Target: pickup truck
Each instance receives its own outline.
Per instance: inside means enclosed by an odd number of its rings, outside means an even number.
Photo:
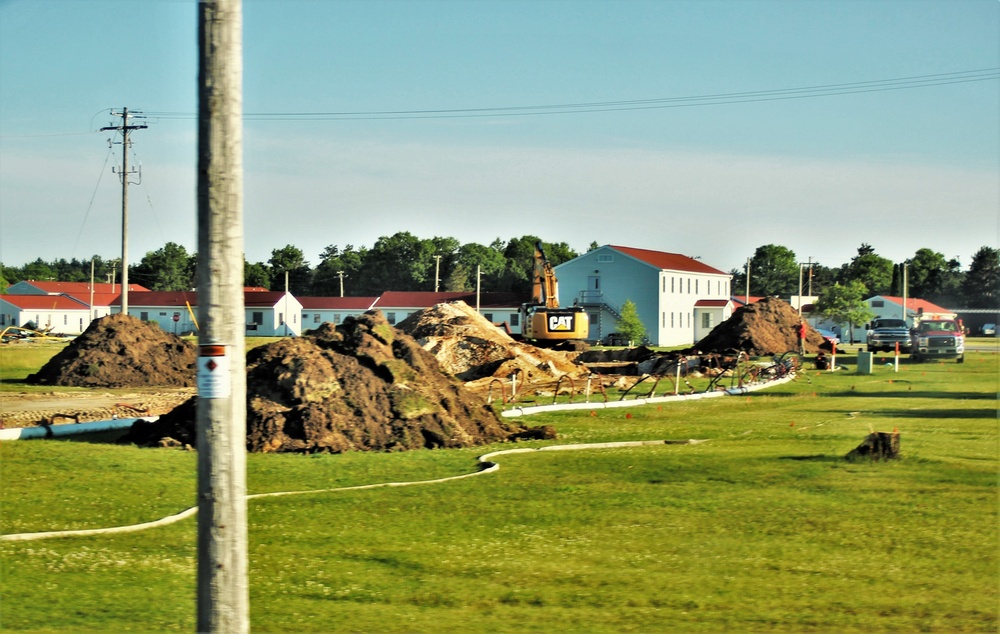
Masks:
[[[959,363],[964,363],[964,333],[958,322],[951,320],[927,320],[920,322],[913,332],[913,340],[914,344],[912,358],[918,362],[934,358],[955,359]]]
[[[905,321],[901,319],[879,318],[870,323],[867,335],[867,348],[868,352],[887,351],[894,351],[898,342],[900,352],[909,353],[912,349],[911,333]]]

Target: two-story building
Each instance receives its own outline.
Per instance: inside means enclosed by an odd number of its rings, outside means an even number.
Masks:
[[[606,245],[554,267],[559,286],[559,301],[562,306],[575,304],[585,308],[590,318],[590,341],[601,341],[615,330],[622,306],[628,299],[634,303],[639,317],[646,329],[650,345],[660,346],[691,345],[704,337],[717,325],[731,316],[733,309],[731,298],[731,275],[694,258],[680,254],[612,245]]]

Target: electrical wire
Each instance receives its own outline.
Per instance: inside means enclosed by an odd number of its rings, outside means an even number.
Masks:
[[[79,243],[93,205],[95,199],[112,153],[113,148],[109,143],[109,149],[99,175],[91,198],[86,210],[85,214],[72,249],[71,254],[76,254]]]
[[[364,120],[417,119],[530,116],[694,107],[823,97],[931,87],[964,83],[1000,80],[1000,67],[972,70],[866,81],[753,91],[661,98],[592,102],[475,108],[456,108],[417,110],[388,110],[372,111],[244,113],[243,120],[270,121]],[[193,113],[145,111],[147,116],[163,119],[191,119],[197,117]]]

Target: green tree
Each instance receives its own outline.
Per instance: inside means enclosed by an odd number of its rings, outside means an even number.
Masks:
[[[57,281],[55,270],[46,262],[39,258],[23,267],[23,279],[37,281]]]
[[[623,335],[631,344],[642,342],[646,335],[646,329],[639,317],[635,304],[630,299],[626,299],[621,308],[620,317],[617,322],[617,331]]]
[[[130,280],[140,284],[154,291],[187,291],[195,287],[195,274],[197,263],[196,256],[189,255],[184,247],[169,241],[164,247],[155,251],[147,252],[138,264],[130,268]]]
[[[864,301],[867,291],[865,286],[860,280],[852,280],[842,285],[837,283],[826,289],[819,297],[815,306],[816,312],[825,318],[839,325],[847,324],[852,325],[859,325],[869,322],[875,315]]]
[[[470,291],[475,290],[476,282],[475,278],[477,270],[483,275],[482,286],[491,290],[498,288],[500,280],[505,270],[506,261],[502,252],[494,247],[473,243],[468,243],[459,247],[451,270],[446,282],[446,290],[453,291]]]
[[[258,287],[267,289],[271,289],[271,276],[270,269],[266,264],[259,262],[251,264],[245,261],[244,266],[244,287]]]
[[[950,303],[956,300],[961,283],[961,275],[960,264],[957,259],[947,260],[944,255],[929,248],[920,248],[912,259],[908,260],[908,285],[910,297],[920,298],[937,303]]]
[[[750,287],[751,295],[768,296],[786,296],[796,294],[798,289],[799,269],[795,253],[784,246],[769,244],[757,248],[750,264]]]
[[[839,281],[845,283],[856,280],[863,283],[869,295],[882,295],[892,292],[893,266],[892,261],[876,254],[870,244],[864,243],[859,248],[856,256],[852,258],[851,262],[845,265],[842,270]]]
[[[361,276],[367,249],[355,250],[353,245],[349,244],[341,251],[337,245],[328,245],[320,255],[320,264],[316,267],[313,278],[313,294],[320,296],[339,296],[341,287],[341,276],[343,276],[344,296],[358,296],[356,292]]]
[[[312,272],[309,264],[305,259],[302,250],[292,245],[287,245],[283,248],[272,250],[269,262],[271,270],[271,290],[285,290],[285,275],[288,274],[288,291],[294,295],[306,295],[310,291]]]
[[[1000,249],[983,246],[974,254],[968,270],[965,275],[961,285],[961,294],[966,307],[975,308],[996,308],[1000,299]]]

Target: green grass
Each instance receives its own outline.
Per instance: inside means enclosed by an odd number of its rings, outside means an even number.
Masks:
[[[795,382],[750,395],[665,405],[534,415],[524,422],[556,426],[560,444],[649,439],[707,439],[699,444],[500,455],[500,472],[441,484],[259,499],[249,501],[251,623],[255,632],[467,632],[473,630],[504,632],[846,632],[996,632],[998,625],[997,397],[1000,354],[970,354],[966,363],[903,364],[898,374],[881,365],[869,376],[809,371]],[[195,519],[132,535],[0,543],[0,629],[7,631],[76,632],[193,630],[195,615]],[[195,455],[191,452],[60,441],[17,441],[0,445],[0,529],[3,533],[116,525],[159,518],[195,503]],[[434,478],[474,471],[475,456],[508,444],[479,449],[329,456],[249,455],[248,488],[252,493]],[[902,433],[902,459],[889,462],[847,462],[845,456],[871,428]]]

